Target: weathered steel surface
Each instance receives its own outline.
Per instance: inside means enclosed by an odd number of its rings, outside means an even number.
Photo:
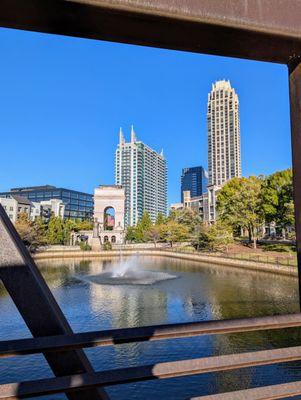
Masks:
[[[255,318],[248,318],[232,320],[214,321],[208,321],[143,327],[79,333],[76,333],[71,336],[50,336],[31,339],[4,341],[0,341],[0,357],[4,357],[53,351],[60,351],[86,347],[107,346],[125,343],[162,340],[213,334],[220,334],[244,332],[256,331],[272,329],[280,329],[301,326],[301,314],[290,314],[288,315],[274,316]]]
[[[296,0],[149,0],[28,0],[0,0],[0,26],[98,39],[174,49],[276,62],[287,63],[292,56],[301,54],[301,2]]]
[[[55,300],[51,292],[35,264],[25,248],[2,206],[0,204],[0,278],[18,309],[33,336],[70,335],[73,333],[67,321]],[[93,372],[92,367],[82,350],[72,350],[67,352],[58,352],[49,354],[44,353],[45,357],[56,376],[69,375],[75,373]],[[101,391],[93,389],[78,393],[70,393],[70,399],[105,399],[108,397]]]
[[[0,0],[0,26],[143,45],[283,63],[290,66],[290,92],[295,206],[300,289],[301,265],[301,68],[299,64],[301,53],[301,2],[296,0],[106,0]],[[64,391],[69,391],[69,398],[93,399],[106,397],[104,391],[100,394],[90,387],[97,385],[109,385],[151,379],[157,379],[290,361],[301,359],[301,347],[280,349],[183,361],[94,373],[82,350],[70,350],[82,345],[105,345],[131,341],[130,335],[136,334],[135,340],[157,340],[165,338],[191,336],[208,333],[243,332],[245,328],[232,322],[227,328],[227,321],[223,326],[193,327],[174,327],[152,332],[153,328],[143,328],[147,331],[123,331],[101,338],[102,333],[90,333],[93,337],[76,335],[66,341],[62,335],[71,335],[72,331],[30,256],[22,244],[0,205],[0,277],[34,336],[61,335],[60,339],[55,340],[57,344],[56,351],[69,346],[69,350],[52,353],[44,352],[45,356],[58,378],[18,384],[1,385],[0,398],[12,398]],[[212,399],[264,399],[281,398],[300,394],[301,382],[282,385],[248,391],[206,397]],[[35,343],[22,341],[23,349],[11,343],[13,352],[40,351],[47,349],[53,338],[45,337]],[[259,323],[255,329],[269,329]],[[277,326],[271,324],[269,330]],[[65,376],[76,373],[80,375]],[[85,391],[76,392],[80,388]]]
[[[300,21],[301,15],[301,11],[300,0],[197,0],[111,0],[74,0],[74,3],[79,3],[103,7],[125,10],[132,12],[148,13],[154,15],[183,18],[193,21],[216,24],[232,27],[243,28],[250,30],[260,30],[264,32],[294,36],[300,39],[301,31]]]
[[[292,159],[293,173],[294,196],[295,214],[296,238],[298,266],[299,289],[300,305],[301,303],[301,69],[300,58],[293,59],[289,66],[289,78],[290,100],[291,128]]]
[[[301,360],[301,346],[296,347],[268,350],[238,354],[217,356],[187,360],[183,360],[172,362],[167,362],[142,366],[125,368],[85,374],[16,383],[0,385],[0,399],[11,399],[17,396],[27,397],[36,396],[43,394],[51,394],[61,392],[67,392],[82,388],[87,389],[98,385],[109,386],[147,380],[162,379],[221,371],[264,365]]]
[[[262,387],[243,390],[238,391],[234,392],[222,393],[213,395],[194,397],[189,400],[271,400],[289,398],[296,396],[301,394],[301,381],[284,384],[274,385]]]

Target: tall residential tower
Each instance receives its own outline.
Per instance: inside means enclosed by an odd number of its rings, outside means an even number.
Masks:
[[[122,185],[125,190],[125,226],[132,226],[136,224],[146,210],[149,214],[151,219],[154,223],[159,213],[166,215],[167,211],[167,164],[162,151],[160,154],[155,151],[142,142],[137,140],[135,133],[132,126],[131,135],[131,142],[126,142],[121,128],[119,136],[119,143],[117,146],[115,157],[115,181],[116,185]]]
[[[239,112],[239,102],[238,97],[235,91],[231,86],[230,81],[222,80],[213,83],[211,92],[208,95],[207,121],[208,129],[208,159],[209,185],[215,185],[219,186],[234,177],[241,177],[240,131]]]

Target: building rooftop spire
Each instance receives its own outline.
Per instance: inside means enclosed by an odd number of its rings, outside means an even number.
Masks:
[[[131,125],[131,141],[132,143],[136,142],[137,139],[136,136],[133,125]]]
[[[119,134],[119,144],[123,144],[124,142],[124,137],[122,129],[122,127],[120,127]]]

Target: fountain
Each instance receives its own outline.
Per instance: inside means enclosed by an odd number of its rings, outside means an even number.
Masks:
[[[168,280],[177,278],[177,275],[172,275],[168,273],[159,271],[143,270],[139,261],[139,257],[136,256],[123,259],[121,255],[118,262],[112,264],[106,271],[96,275],[92,275],[86,276],[84,280],[97,284],[106,285],[151,285],[160,281]]]

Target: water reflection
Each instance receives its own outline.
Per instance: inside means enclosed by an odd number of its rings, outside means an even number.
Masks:
[[[218,266],[208,266],[193,262],[163,258],[140,257],[139,262],[146,269],[174,274],[180,278],[145,286],[125,285],[100,285],[80,278],[99,274],[110,269],[113,261],[109,259],[78,260],[74,259],[45,261],[39,262],[39,267],[71,325],[74,331],[83,331],[148,325],[198,320],[221,319],[289,313],[298,311],[298,296],[297,279],[273,274],[246,271]],[[240,334],[208,336],[147,343],[137,343],[104,348],[94,348],[86,351],[96,370],[207,356],[295,345],[300,343],[300,328],[277,331],[256,332]],[[181,399],[218,391],[228,391],[251,386],[263,385],[301,379],[300,362],[233,371],[154,382],[146,382],[111,388],[110,393],[112,398],[127,399],[145,399],[164,398]],[[39,356],[0,360],[0,378],[2,382],[41,377],[51,374],[45,362]],[[0,287],[0,304],[1,316],[0,335],[1,339],[29,336],[26,328],[5,291]]]

